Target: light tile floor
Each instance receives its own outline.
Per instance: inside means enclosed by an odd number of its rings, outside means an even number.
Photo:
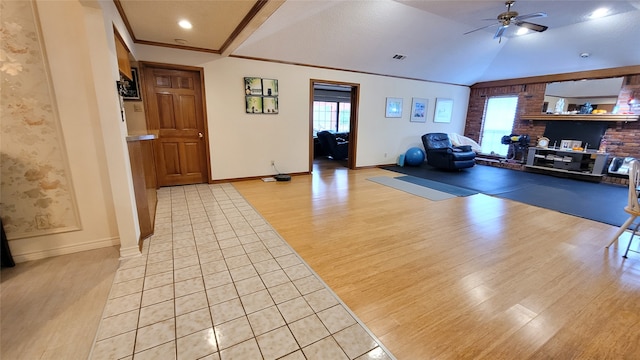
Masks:
[[[124,261],[116,274],[90,359],[285,359],[289,360],[304,359],[394,359],[353,315],[260,215],[246,201],[231,184],[199,185],[165,188],[159,189],[154,236],[144,241],[142,256]]]

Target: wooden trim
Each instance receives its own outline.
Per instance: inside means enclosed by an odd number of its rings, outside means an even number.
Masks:
[[[271,15],[275,13],[286,0],[260,0],[251,10],[246,16],[243,21],[229,38],[223,45],[220,50],[223,57],[227,57],[247,40]]]
[[[618,122],[622,121],[627,122],[634,122],[638,121],[639,115],[628,115],[624,114],[620,115],[614,114],[602,114],[564,115],[542,114],[528,114],[526,115],[521,115],[519,119],[526,120],[568,121],[595,121]]]
[[[477,83],[471,86],[472,89],[494,87],[520,85],[535,83],[545,83],[570,80],[593,79],[609,78],[614,77],[638,74],[640,74],[640,65],[633,66],[613,68],[566,73],[530,77],[482,82]]]
[[[234,30],[223,44],[219,50],[220,54],[221,53],[225,52],[232,43],[244,30],[249,24],[256,16],[259,12],[270,0],[258,0]]]
[[[309,122],[308,134],[309,142],[309,148],[308,171],[311,173],[313,169],[313,163],[315,155],[315,151],[313,135],[313,115],[314,93],[315,89],[314,88],[315,81],[312,79],[310,79],[309,86],[309,112],[308,116]]]
[[[127,52],[131,53],[131,51],[124,40],[119,31],[114,24],[113,29],[114,33],[117,38],[118,39],[119,39],[124,47],[127,51]]]
[[[366,166],[356,168],[359,169],[368,169],[377,168],[384,169],[384,167],[394,166],[398,165],[396,163],[393,163],[389,164],[385,164]]]
[[[356,83],[316,79],[310,79],[309,124],[309,145],[310,149],[309,154],[309,172],[311,172],[313,168],[313,146],[313,113],[314,91],[315,84],[326,84],[347,86],[351,87],[350,93],[351,97],[350,125],[349,134],[349,141],[347,165],[349,169],[356,169],[357,130],[358,128],[359,96],[360,84]]]
[[[207,171],[206,180],[209,183],[212,179],[212,167],[210,151],[209,137],[208,122],[207,109],[206,105],[207,103],[206,99],[205,86],[204,69],[201,68],[199,71],[201,87],[202,104],[203,110],[204,132],[205,136],[204,137],[205,147],[206,167]]]
[[[146,45],[162,47],[184,50],[203,52],[209,53],[220,54],[220,50],[208,49],[196,47],[187,46],[176,44],[162,43],[151,41],[134,39],[134,42],[138,44],[142,44]]]
[[[348,154],[349,152],[348,163],[348,169],[356,169],[356,153],[357,148],[359,115],[359,101],[360,85],[356,84],[351,86],[350,124],[349,141]]]
[[[140,67],[156,67],[164,69],[178,70],[191,71],[195,71],[203,73],[204,68],[195,66],[184,65],[170,64],[154,62],[146,61],[139,61],[138,63]]]
[[[133,30],[125,13],[121,3],[120,0],[113,0],[115,6],[130,36],[135,43],[136,41],[135,35],[133,31]]]
[[[121,75],[125,77],[129,80],[132,80],[133,78],[130,60],[130,52],[127,46],[124,41],[115,27],[114,26],[115,47],[118,66],[118,69]]]
[[[256,176],[246,177],[236,178],[220,179],[212,180],[208,183],[213,184],[218,184],[232,182],[237,182],[251,180],[260,180],[263,178],[267,177],[271,177],[274,175],[264,175],[262,176]],[[312,173],[310,172],[296,172],[298,173],[293,173],[287,175],[294,176],[309,175]]]
[[[321,69],[326,70],[330,70],[369,75],[379,76],[392,78],[399,79],[409,80],[439,84],[458,86],[469,87],[468,85],[444,82],[429,80],[385,74],[354,70],[308,64],[286,61],[276,60],[261,58],[247,56],[237,55],[228,55],[230,57],[249,60],[275,63],[289,65],[308,67]]]

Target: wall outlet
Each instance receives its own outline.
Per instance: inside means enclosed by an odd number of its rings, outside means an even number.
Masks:
[[[50,226],[49,222],[48,217],[47,215],[36,215],[35,217],[36,225],[37,229],[48,229]]]
[[[271,160],[271,166],[274,166],[275,165],[275,161],[273,160]]]

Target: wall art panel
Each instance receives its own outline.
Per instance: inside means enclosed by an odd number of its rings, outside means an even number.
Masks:
[[[61,127],[39,25],[35,1],[6,1],[0,2],[0,79],[2,86],[0,101],[1,135],[0,151],[1,155],[1,197],[0,214],[9,240],[80,229],[80,222],[73,190]]]

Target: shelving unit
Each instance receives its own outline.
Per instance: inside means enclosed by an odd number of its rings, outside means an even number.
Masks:
[[[527,161],[525,166],[531,168],[584,176],[603,177],[607,160],[609,155],[608,153],[599,153],[593,150],[581,151],[577,151],[548,148],[531,147],[528,151]]]
[[[635,122],[639,120],[639,115],[627,114],[577,114],[573,115],[557,114],[527,114],[521,116],[520,119],[534,121],[536,120],[541,121],[547,121],[551,120],[556,121],[595,121],[618,122]]]

